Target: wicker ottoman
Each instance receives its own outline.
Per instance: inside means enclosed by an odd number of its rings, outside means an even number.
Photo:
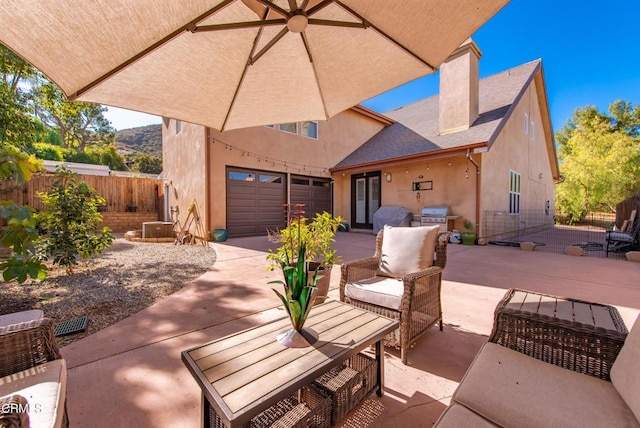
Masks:
[[[493,330],[489,341],[555,365],[610,381],[610,369],[624,343],[628,332],[616,308],[611,306],[517,289],[510,289],[496,308]]]
[[[375,390],[377,382],[377,363],[375,359],[362,354],[356,354],[347,360],[342,364],[332,369],[314,381],[314,385],[328,394],[331,399],[331,424],[335,424],[345,416],[351,410],[365,399],[369,394]]]

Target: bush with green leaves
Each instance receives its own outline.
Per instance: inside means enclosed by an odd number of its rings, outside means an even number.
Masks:
[[[0,268],[4,281],[10,281],[15,279],[22,284],[28,277],[35,279],[44,279],[46,275],[46,268],[40,259],[36,245],[39,236],[36,227],[36,220],[33,215],[31,208],[20,206],[10,201],[0,201],[0,217],[6,220],[7,224],[2,229],[0,236],[0,245],[7,248],[11,251],[11,257],[3,258]]]
[[[29,67],[27,63],[0,44],[0,180],[13,182],[16,186],[30,179],[33,173],[41,168],[35,157],[26,153],[25,148],[32,143],[35,126],[27,100],[20,88],[18,76],[30,75],[24,69]],[[28,277],[40,279],[46,277],[46,267],[38,257],[35,244],[38,236],[31,208],[19,206],[12,201],[4,199],[4,194],[0,191],[0,217],[6,221],[0,228],[0,270],[3,280],[7,282],[16,279],[22,284]]]
[[[59,167],[56,172],[58,176],[47,193],[39,191],[38,195],[46,206],[46,211],[38,214],[39,227],[43,230],[41,241],[44,252],[53,263],[66,267],[68,273],[72,272],[74,266],[78,264],[78,256],[84,259],[100,253],[110,245],[113,241],[111,230],[106,226],[99,230],[99,224],[103,221],[97,207],[105,204],[105,200],[84,182],[78,180],[78,175],[63,167]]]
[[[34,143],[32,150],[37,158],[40,159],[54,161],[63,161],[64,157],[65,149],[63,149],[59,146],[48,143],[38,142],[40,143]]]

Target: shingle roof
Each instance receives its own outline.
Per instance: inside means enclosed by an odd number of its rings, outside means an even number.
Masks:
[[[464,146],[476,143],[491,143],[501,128],[501,124],[508,117],[510,109],[521,95],[540,67],[541,60],[536,60],[479,80],[479,116],[469,129],[439,136],[439,96],[437,95],[415,102],[385,113],[387,117],[394,119],[396,123],[384,128],[334,167],[345,168],[367,163],[389,160],[396,158]]]

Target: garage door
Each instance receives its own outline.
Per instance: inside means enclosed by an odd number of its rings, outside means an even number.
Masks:
[[[286,190],[285,186],[286,178],[285,174],[254,170],[234,168],[227,168],[226,198],[227,202],[227,229],[230,237],[265,235],[267,229],[274,230],[284,225],[283,205],[286,200]]]
[[[296,204],[304,204],[304,209],[306,218],[313,218],[316,213],[321,213],[325,211],[332,213],[332,206],[331,183],[330,179],[304,176],[297,176],[291,175],[291,205],[295,208]]]

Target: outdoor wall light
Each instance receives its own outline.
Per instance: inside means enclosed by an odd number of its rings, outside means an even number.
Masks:
[[[385,173],[385,176],[386,182],[392,182],[392,174],[390,173]]]

